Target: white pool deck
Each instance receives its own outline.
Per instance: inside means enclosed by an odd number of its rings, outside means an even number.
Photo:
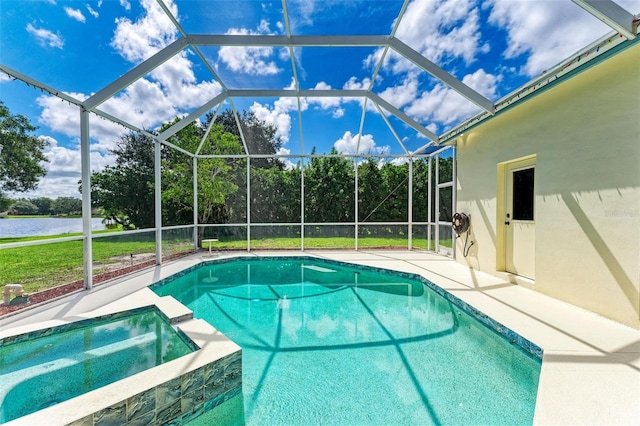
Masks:
[[[491,275],[470,269],[450,259],[419,251],[335,251],[273,252],[260,251],[228,253],[213,257],[306,255],[419,274],[541,347],[544,351],[534,422],[541,425],[640,425],[640,330],[626,326],[585,310],[525,288],[517,286]],[[0,321],[0,336],[13,335],[56,324],[158,302],[159,298],[145,287],[152,283],[211,257],[203,252],[100,286],[90,291],[82,291],[4,319]],[[176,310],[176,315],[181,315],[182,305],[165,302],[164,310]]]

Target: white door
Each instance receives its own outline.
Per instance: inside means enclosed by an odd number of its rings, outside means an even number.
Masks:
[[[505,209],[506,215],[505,219],[506,237],[506,271],[535,280],[535,185],[535,158],[512,162],[507,167],[506,180],[506,204]]]

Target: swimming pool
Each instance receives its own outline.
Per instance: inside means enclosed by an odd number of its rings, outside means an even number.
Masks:
[[[7,422],[56,404],[192,352],[198,348],[185,336],[174,330],[166,319],[153,307],[145,307],[126,312],[81,321],[21,335],[3,338],[0,342],[0,403],[0,423]]]
[[[195,317],[203,318],[242,347],[244,418],[248,424],[532,424],[542,353],[539,348],[420,277],[304,257],[288,258],[252,258],[209,262],[151,287],[158,295],[171,295],[193,310]]]

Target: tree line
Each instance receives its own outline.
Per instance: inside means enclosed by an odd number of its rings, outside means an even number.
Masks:
[[[203,224],[246,223],[248,203],[251,223],[300,223],[302,216],[302,202],[304,197],[304,223],[352,222],[356,220],[356,193],[358,198],[357,219],[361,222],[408,222],[409,200],[409,163],[399,164],[372,157],[358,159],[357,163],[332,149],[328,156],[315,156],[315,148],[310,156],[288,168],[278,157],[245,159],[240,134],[241,129],[249,154],[274,155],[282,145],[274,127],[257,119],[253,113],[244,111],[239,117],[240,130],[232,111],[226,111],[214,118],[210,113],[202,123],[193,122],[178,132],[169,142],[188,151],[211,157],[195,159],[177,150],[162,146],[161,157],[162,217],[164,226],[193,224],[194,210],[193,194],[194,162],[197,160],[198,222]],[[138,133],[130,132],[121,137],[112,151],[116,159],[114,165],[92,174],[91,185],[93,206],[102,208],[106,218],[118,223],[126,229],[154,227],[154,153],[152,140]],[[413,161],[413,221],[427,222],[428,168],[426,158]],[[452,160],[440,159],[440,182],[451,180]],[[450,210],[451,195],[441,193],[441,209]],[[247,160],[249,164],[250,190],[247,194]],[[171,126],[174,122],[161,126],[159,133]],[[358,186],[355,192],[356,166]],[[452,214],[444,211],[445,216]]]
[[[8,214],[13,215],[57,215],[61,216],[78,215],[82,214],[82,200],[72,197],[60,197],[53,199],[46,197],[39,197],[35,198],[21,198],[13,199],[9,198],[9,203]]]
[[[360,158],[356,161],[342,156],[334,149],[326,156],[315,156],[315,148],[309,157],[294,159],[297,163],[288,168],[281,159],[274,156],[282,146],[275,127],[259,120],[253,113],[245,111],[240,114],[238,122],[232,111],[227,110],[218,115],[208,114],[203,122],[191,122],[171,138],[171,143],[189,152],[197,152],[206,158],[195,158],[163,145],[161,153],[162,218],[164,226],[192,224],[194,216],[193,183],[195,162],[197,161],[198,223],[207,224],[240,223],[301,223],[303,215],[305,223],[352,222],[408,222],[411,207],[414,222],[427,222],[428,172],[426,159],[413,159],[412,204],[409,208],[409,166],[373,157]],[[124,229],[151,228],[155,226],[154,179],[154,142],[140,133],[130,132],[121,136],[112,152],[115,157],[115,164],[91,175],[92,206],[99,209],[104,218],[121,225]],[[43,166],[47,159],[43,152],[47,142],[30,134],[36,129],[25,117],[12,114],[0,101],[0,212],[9,209],[18,214],[77,214],[81,212],[81,200],[71,197],[23,199],[9,199],[4,191],[25,192],[36,188],[39,180],[46,172]],[[440,191],[440,220],[447,220],[451,214],[451,191]],[[446,158],[439,161],[440,182],[451,180],[452,158]],[[175,124],[177,119],[161,126],[156,135]],[[247,159],[245,153],[264,156]],[[432,185],[435,185],[435,168],[432,169]],[[433,186],[432,198],[437,194]],[[251,216],[247,218],[247,205]]]

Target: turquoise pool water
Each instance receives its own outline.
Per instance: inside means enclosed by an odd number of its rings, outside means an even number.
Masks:
[[[155,309],[144,308],[134,311],[57,327],[29,334],[4,339],[0,344],[0,423],[4,423],[77,396],[191,352],[195,349],[192,343],[174,331],[170,325]]]
[[[420,281],[403,276],[306,258],[276,259],[252,258],[206,265],[152,288],[160,295],[172,295],[194,311],[194,316],[205,319],[243,348],[243,385],[244,421],[249,424],[532,424],[541,362],[488,328]]]

